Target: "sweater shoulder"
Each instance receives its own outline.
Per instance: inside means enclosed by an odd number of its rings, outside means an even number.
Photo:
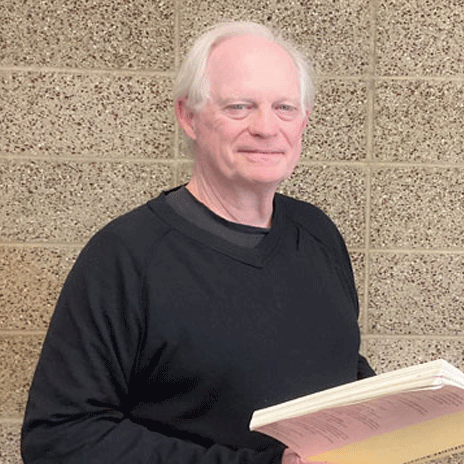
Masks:
[[[312,235],[318,240],[330,248],[340,250],[340,245],[343,249],[345,247],[343,239],[336,225],[325,212],[313,204],[283,195],[277,194],[277,201],[281,203],[286,215],[292,222],[296,223],[304,230]]]
[[[154,199],[114,219],[97,232],[90,240],[84,249],[91,249],[104,256],[110,253],[119,253],[125,250],[124,253],[128,253],[136,262],[143,263],[151,251],[162,238],[165,235],[171,230],[171,226],[163,220],[160,214],[157,214],[157,205],[158,199]]]
[[[288,197],[279,195],[278,199],[281,203],[289,221],[293,222],[302,230],[314,237],[328,252],[331,257],[334,264],[341,273],[341,277],[346,283],[356,308],[358,308],[358,302],[352,267],[350,257],[344,240],[337,227],[331,219],[319,208],[309,203],[298,200]]]
[[[114,234],[129,242],[134,240],[140,243],[144,243],[156,241],[160,237],[164,235],[171,227],[168,223],[161,218],[160,214],[157,214],[158,199],[154,199],[118,217],[106,225],[101,231],[103,233],[109,233]]]

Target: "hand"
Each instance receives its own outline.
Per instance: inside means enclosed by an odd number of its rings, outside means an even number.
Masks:
[[[299,455],[290,449],[286,447],[282,456],[282,464],[303,464],[306,462],[301,459]]]
[[[316,463],[312,463],[311,461],[305,461],[295,452],[288,448],[287,447],[284,451],[282,458],[282,464],[321,464],[320,462]],[[327,462],[323,464],[333,464]]]

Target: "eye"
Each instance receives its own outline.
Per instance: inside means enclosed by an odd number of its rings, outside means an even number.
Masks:
[[[246,117],[249,113],[252,107],[252,105],[248,103],[242,102],[236,102],[238,103],[233,103],[229,104],[225,107],[225,111],[227,115],[233,118],[237,119],[241,119]]]
[[[287,120],[291,120],[295,118],[299,113],[299,108],[291,104],[284,103],[277,105],[275,108],[278,115],[281,119]]]
[[[238,103],[230,105],[229,104],[229,108],[232,110],[237,110],[237,111],[241,110],[246,109],[247,105],[243,103]]]

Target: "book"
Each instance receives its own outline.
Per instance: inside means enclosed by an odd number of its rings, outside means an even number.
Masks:
[[[367,378],[332,388],[253,412],[250,424],[250,430],[261,432],[278,440],[300,455],[303,460],[309,462],[340,464],[416,464],[453,453],[464,451],[464,373],[444,360],[437,360]]]

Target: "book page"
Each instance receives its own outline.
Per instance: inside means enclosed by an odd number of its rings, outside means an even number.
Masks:
[[[256,429],[281,441],[302,456],[314,456],[327,451],[339,448],[364,440],[418,423],[432,420],[443,415],[452,414],[464,410],[464,390],[449,385],[436,390],[425,390],[402,393],[389,396],[347,406],[323,410],[301,417],[289,419],[266,425]],[[464,438],[464,426],[461,434]]]
[[[464,411],[444,416],[381,435],[375,436],[319,455],[305,456],[306,461],[312,463],[358,464],[420,464],[435,458],[441,458],[449,454],[464,451]]]

